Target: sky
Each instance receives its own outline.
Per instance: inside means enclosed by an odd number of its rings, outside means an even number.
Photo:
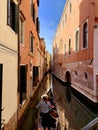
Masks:
[[[40,37],[43,38],[44,38],[46,45],[46,50],[52,54],[52,43],[55,33],[56,30],[62,14],[64,7],[64,6],[66,2],[66,0],[40,0],[39,8],[38,12],[40,23]]]

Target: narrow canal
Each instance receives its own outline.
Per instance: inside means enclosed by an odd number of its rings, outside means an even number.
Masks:
[[[98,111],[93,109],[93,107],[90,108],[85,101],[84,103],[79,96],[75,95],[71,89],[65,86],[55,77],[49,74],[48,74],[43,81],[43,82],[39,90],[37,96],[36,94],[36,98],[35,105],[32,101],[30,108],[23,124],[21,128],[21,130],[38,130],[37,127],[37,115],[38,111],[35,108],[36,104],[38,103],[40,99],[42,94],[47,93],[47,91],[51,88],[53,94],[54,100],[56,104],[57,110],[59,117],[59,122],[60,126],[58,130],[80,130],[86,125],[90,122],[97,117],[98,117]],[[98,128],[96,129],[90,129],[93,130],[97,130]]]
[[[26,118],[22,120],[24,120],[21,125],[22,126],[19,126],[18,130],[38,130],[37,126],[38,128],[38,118],[37,120],[38,116],[38,110],[36,108],[37,103],[40,101],[42,95],[46,93],[48,93],[46,92],[50,89],[51,85],[51,75],[49,74],[45,76],[44,80],[43,80],[41,85],[39,89],[38,90],[37,95],[36,93],[33,99],[31,99],[30,104],[28,107],[29,107],[26,113],[27,113],[24,118]]]

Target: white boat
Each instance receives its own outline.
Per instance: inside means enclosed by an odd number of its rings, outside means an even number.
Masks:
[[[95,119],[90,122],[85,126],[80,130],[98,130],[98,117],[95,118]]]

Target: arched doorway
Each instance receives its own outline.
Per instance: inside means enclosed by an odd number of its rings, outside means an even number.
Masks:
[[[71,84],[71,75],[69,71],[66,71],[65,76],[65,78],[66,82],[70,82]]]

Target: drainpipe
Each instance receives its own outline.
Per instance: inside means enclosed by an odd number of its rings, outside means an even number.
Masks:
[[[17,97],[21,94],[18,94],[20,91],[20,48],[19,35],[19,24],[18,26],[18,74],[17,74],[18,76],[18,80],[17,93]],[[20,12],[19,14],[20,8],[21,0],[19,0],[18,3],[18,25],[19,23],[19,16]],[[18,124],[18,99],[20,98],[17,98],[17,128],[19,127]]]

